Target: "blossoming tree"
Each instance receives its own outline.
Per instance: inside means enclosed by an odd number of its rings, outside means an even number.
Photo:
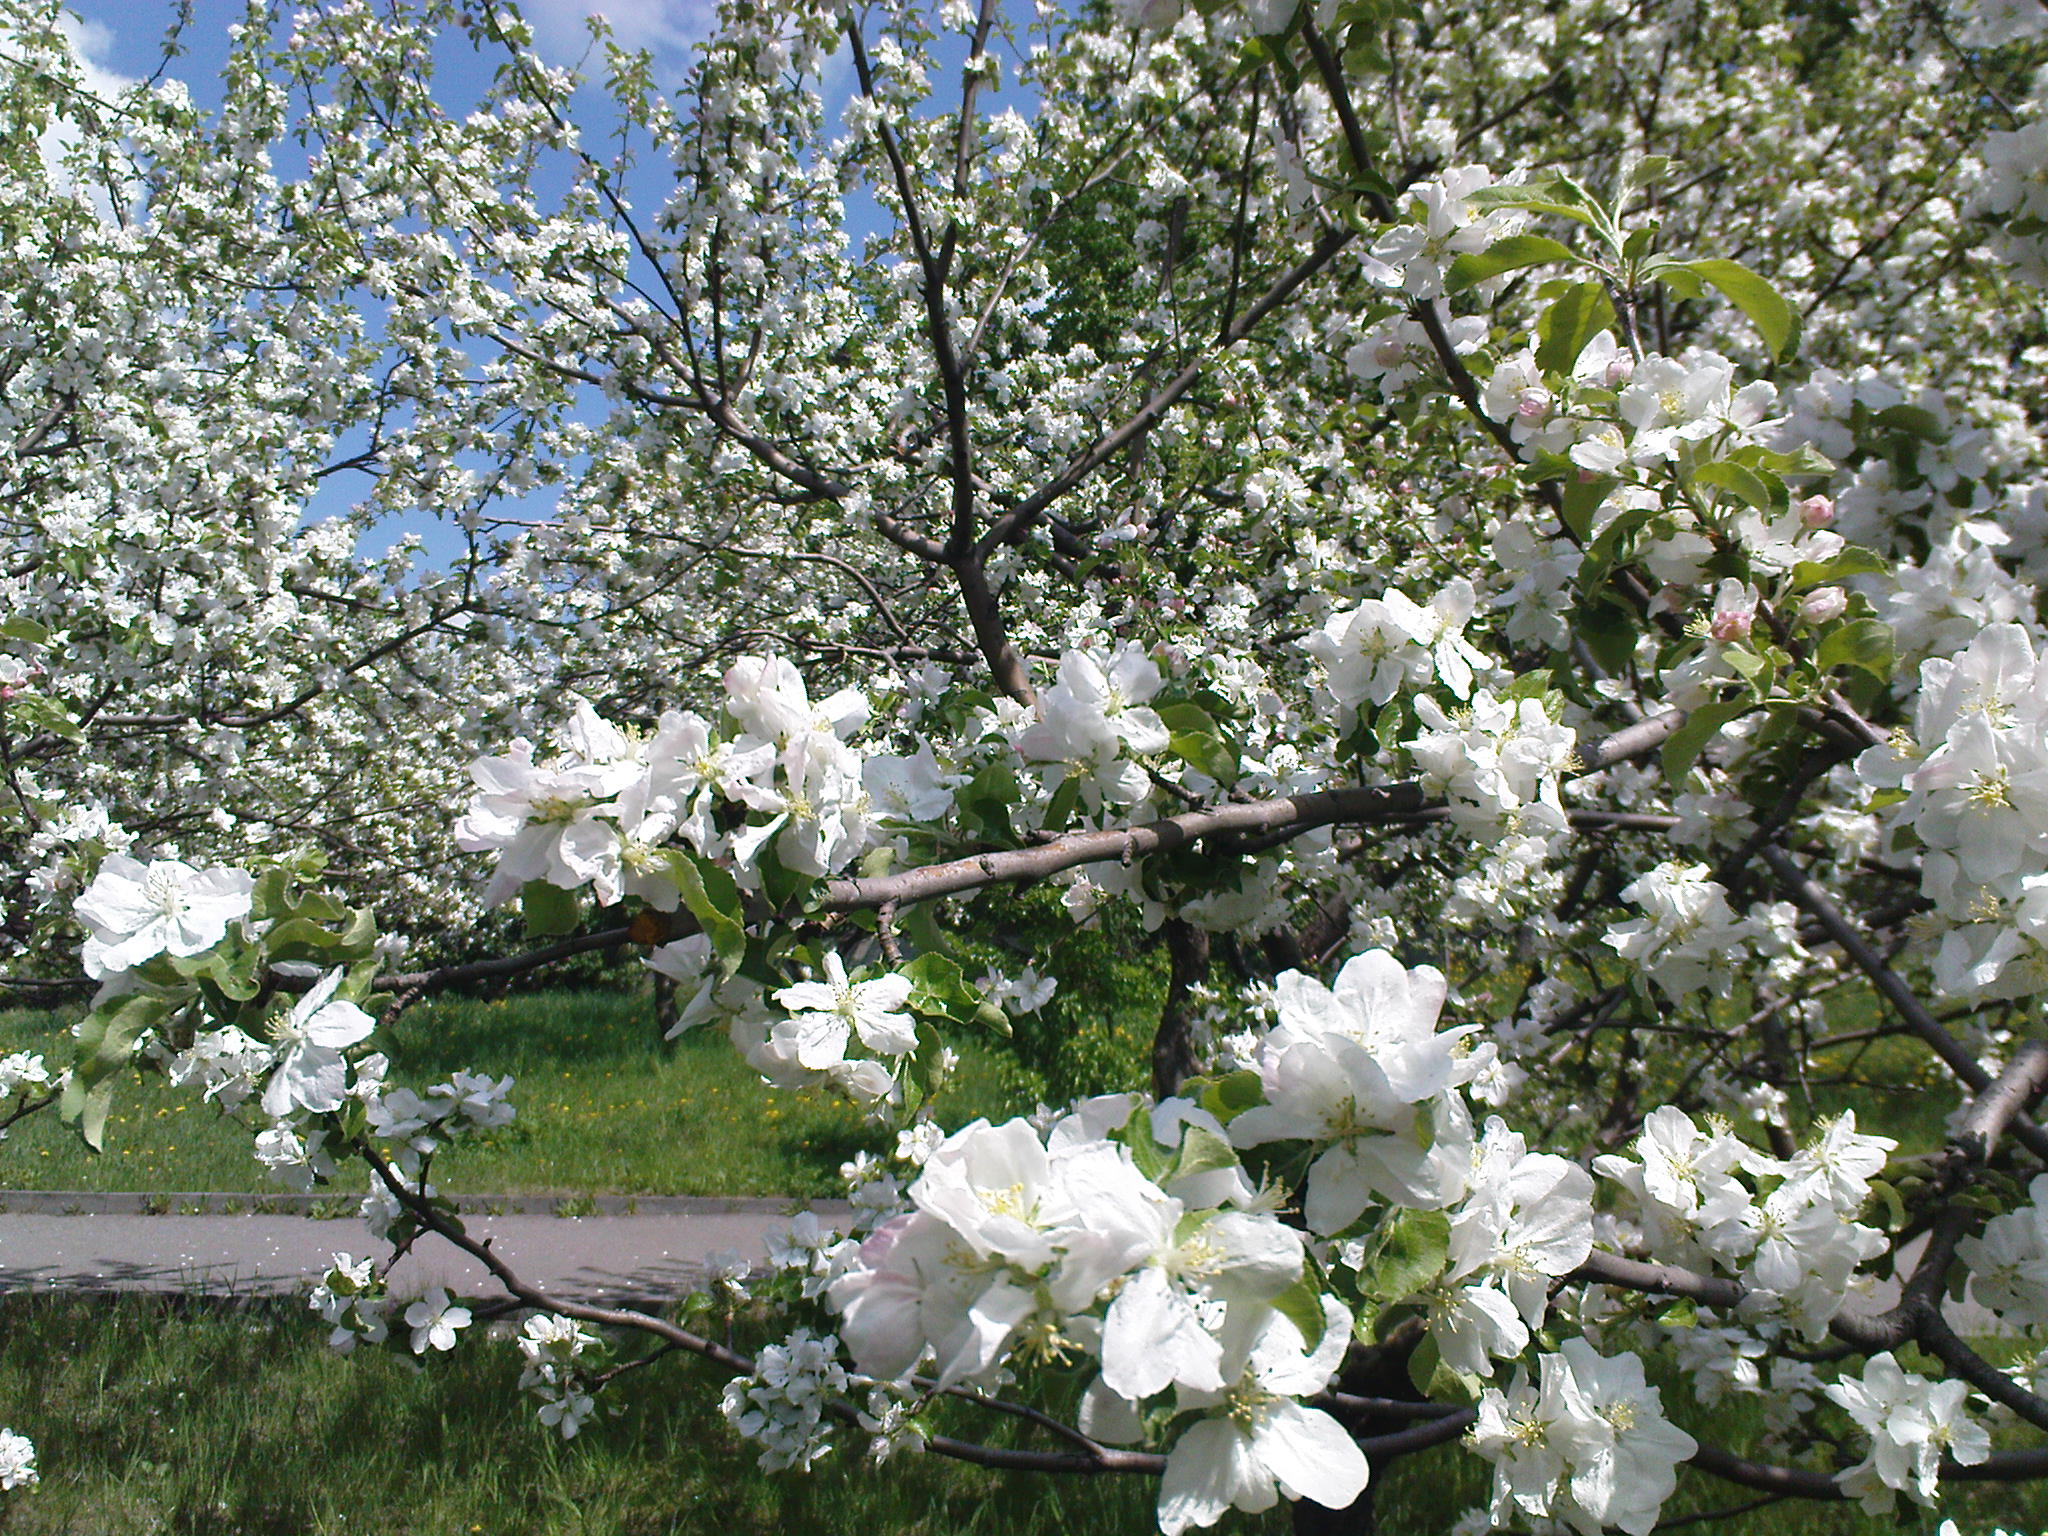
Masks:
[[[453,1241],[528,1315],[519,1345],[544,1424],[573,1436],[624,1352],[680,1348],[721,1366],[726,1415],[771,1470],[806,1467],[838,1440],[1046,1471],[1155,1477],[1166,1536],[1288,1499],[1365,1511],[1375,1467],[1454,1440],[1492,1465],[1489,1523],[1649,1532],[1684,1469],[1774,1495],[1934,1504],[1951,1481],[2048,1475],[2048,1129],[2033,1118],[2048,1059],[2030,1004],[2048,984],[2048,477],[2042,461],[2048,13],[2034,0],[1971,6],[1197,4],[729,5],[680,86],[593,34],[608,123],[501,5],[255,7],[236,35],[215,112],[166,81],[93,97],[50,11],[6,6],[5,599],[0,745],[13,984],[91,996],[74,1045],[0,1060],[0,1124],[53,1107],[96,1143],[125,1074],[157,1070],[244,1118],[261,1161],[294,1188],[368,1176],[365,1218],[386,1248]],[[678,987],[678,1026],[722,1028],[769,1087],[826,1083],[869,1110],[879,1154],[854,1163],[850,1230],[799,1219],[766,1276],[727,1275],[658,1312],[572,1304],[518,1275],[435,1194],[432,1166],[515,1112],[509,1078],[397,1083],[376,1037],[417,996],[597,952],[637,958]],[[971,982],[968,948],[1047,882],[1075,924],[1122,905],[1158,935],[1171,975],[1151,1078],[996,1124],[947,1120],[948,1043],[1058,983],[1056,952],[1016,983]],[[338,1347],[461,1348],[473,1311],[442,1291],[391,1302],[384,1259],[340,1254],[313,1298]],[[1953,1109],[1944,1140],[1906,1146],[1868,1105],[1830,1113],[1880,1039]],[[358,557],[358,537],[398,513],[446,518],[460,558]],[[1028,1420],[1047,1442],[1002,1450],[935,1431],[941,1398]],[[466,41],[500,62],[480,100],[436,87],[436,51]],[[1760,1407],[1758,1444],[1713,1444],[1696,1409],[1742,1397]],[[745,1353],[705,1324],[744,1291],[779,1321]],[[0,1435],[0,1488],[34,1463]],[[528,948],[480,915],[517,903]]]

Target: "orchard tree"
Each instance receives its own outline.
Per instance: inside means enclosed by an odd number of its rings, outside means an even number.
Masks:
[[[770,1470],[808,1467],[838,1441],[1048,1472],[1156,1477],[1166,1536],[1290,1499],[1366,1514],[1374,1469],[1454,1441],[1493,1469],[1473,1530],[1547,1520],[1644,1536],[1687,1468],[1766,1496],[1934,1505],[1955,1481],[2048,1476],[2048,1044],[2031,1009],[2048,982],[2048,484],[2041,444],[2048,340],[2048,11],[2038,2],[1444,7],[1363,0],[1053,7],[730,4],[679,84],[593,29],[588,82],[546,62],[505,5],[253,5],[207,112],[166,75],[109,99],[90,90],[54,12],[11,0],[7,56],[3,803],[14,986],[94,989],[69,1059],[0,1059],[0,1117],[53,1105],[95,1145],[126,1073],[159,1071],[243,1120],[266,1167],[297,1189],[367,1174],[366,1220],[394,1254],[433,1234],[475,1256],[527,1320],[519,1344],[543,1423],[572,1436],[627,1365],[680,1349],[720,1366],[725,1414]],[[798,1218],[766,1274],[720,1273],[672,1309],[600,1309],[548,1295],[471,1234],[430,1181],[439,1160],[513,1115],[510,1078],[397,1083],[377,1039],[417,996],[594,953],[637,959],[677,987],[679,1028],[722,1028],[769,1087],[829,1084],[876,1122],[875,1154],[852,1163],[850,1231]],[[1149,1074],[996,1124],[948,1119],[949,1040],[1037,1009],[1062,982],[1060,945],[984,970],[1052,904],[1066,923],[1143,925],[1168,977]],[[451,1350],[476,1314],[443,1292],[392,1302],[383,1260],[340,1255],[312,1299],[342,1349]],[[1027,1421],[1045,1442],[1006,1450],[937,1432],[941,1399]],[[392,516],[445,519],[461,557],[358,553]],[[490,87],[459,101],[441,66],[471,48],[493,61]],[[1902,1085],[1953,1114],[1933,1136],[1885,1113]],[[1711,1409],[1753,1402],[1754,1444],[1714,1444]],[[1066,987],[1066,1019],[1115,1000]]]

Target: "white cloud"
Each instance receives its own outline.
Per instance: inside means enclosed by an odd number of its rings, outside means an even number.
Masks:
[[[103,62],[115,46],[114,34],[108,26],[64,14],[58,25],[74,59],[79,88],[102,103],[113,102],[136,84],[135,80],[110,68]],[[62,169],[64,155],[79,141],[79,129],[60,105],[60,117],[40,137],[38,146],[53,183],[61,188],[70,186],[69,174]],[[112,218],[112,204],[104,189],[94,188],[90,197],[102,218]],[[14,56],[20,39],[11,29],[0,27],[0,47]]]
[[[592,0],[527,0],[522,11],[534,25],[537,47],[552,63],[573,64],[584,60],[590,46],[586,18],[601,13],[610,24],[615,41],[630,49],[646,49],[662,64],[679,68],[686,62],[691,47],[717,28],[717,0]]]
[[[113,30],[103,23],[83,20],[67,14],[60,20],[60,28],[79,62],[84,88],[102,100],[112,100],[135,84],[135,79],[109,69],[100,61],[112,52],[115,42]]]

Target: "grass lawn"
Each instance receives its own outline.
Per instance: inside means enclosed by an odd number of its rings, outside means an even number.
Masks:
[[[932,1457],[908,1458],[873,1475],[854,1458],[832,1457],[811,1474],[761,1475],[714,1411],[719,1372],[699,1362],[667,1359],[621,1383],[619,1416],[599,1415],[575,1442],[561,1443],[512,1392],[517,1360],[511,1345],[475,1340],[422,1369],[379,1351],[344,1360],[327,1352],[311,1319],[297,1306],[233,1308],[166,1300],[0,1297],[0,1420],[37,1441],[44,1482],[28,1495],[0,1496],[0,1530],[12,1535],[321,1536],[358,1531],[394,1536],[654,1536],[654,1532],[734,1536],[961,1536],[1062,1533],[1138,1536],[1151,1529],[1156,1486],[1142,1479],[1055,1479],[996,1473]],[[1452,1447],[1375,1471],[1380,1536],[1438,1536],[1486,1491],[1487,1467]],[[1721,1536],[1887,1536],[1934,1531],[1936,1522],[1909,1504],[1895,1517],[1871,1520],[1852,1507],[1787,1504],[1697,1523]],[[2044,1529],[2048,1500],[2040,1489],[1958,1488],[1949,1508],[1963,1535]],[[1687,1473],[1664,1517],[1679,1520],[1749,1503],[1739,1490]],[[960,1409],[945,1429],[1015,1445],[1005,1422]],[[1227,1518],[1222,1531],[1276,1536],[1290,1528],[1285,1512]]]
[[[663,1045],[646,993],[550,992],[486,1001],[447,999],[421,1002],[378,1038],[398,1079],[422,1088],[459,1067],[514,1075],[518,1120],[485,1140],[464,1145],[435,1166],[435,1183],[449,1192],[602,1194],[837,1195],[839,1164],[859,1150],[894,1144],[843,1102],[822,1092],[765,1089],[720,1032],[700,1031]],[[188,1093],[151,1076],[125,1080],[107,1126],[105,1153],[95,1157],[48,1110],[19,1124],[0,1148],[0,1187],[27,1189],[266,1192],[277,1189],[251,1154],[251,1130]],[[953,1111],[961,1121],[981,1113],[1006,1115],[995,1056],[967,1041]],[[14,1011],[0,1015],[0,1051],[51,1049],[69,1018]]]

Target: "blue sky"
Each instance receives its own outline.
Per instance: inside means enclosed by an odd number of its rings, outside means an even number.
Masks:
[[[655,59],[658,77],[679,81],[687,68],[692,47],[716,22],[716,0],[521,0],[520,8],[534,25],[537,47],[552,62],[571,66],[584,61],[589,50],[588,17],[601,11],[621,45],[647,49]],[[110,90],[164,68],[163,42],[177,11],[171,0],[66,0],[81,18],[73,41],[100,89]],[[204,107],[218,102],[217,78],[228,50],[228,30],[247,15],[243,0],[195,0],[192,17],[180,36],[182,51],[167,67]],[[430,560],[444,564],[464,548],[459,531],[424,512],[385,520],[361,542],[363,554],[381,554],[393,540],[411,532],[422,537]],[[450,46],[437,57],[437,80],[452,111],[488,86],[497,60],[464,46]],[[365,488],[354,476],[334,476],[304,514],[310,520],[346,511]],[[828,115],[835,118],[852,86],[850,66],[840,79],[828,79]],[[585,91],[591,123],[602,121],[610,108],[595,91]],[[940,43],[940,57],[964,57],[964,42],[956,37]],[[533,502],[530,515],[544,518],[552,508],[552,492]],[[855,239],[865,232],[857,207],[852,211]],[[1016,102],[1016,86],[1010,82],[1006,99]]]
[[[604,13],[622,45],[648,48],[658,59],[680,67],[691,44],[706,34],[715,21],[715,6],[706,0],[606,0],[601,5],[585,0],[527,0],[519,7],[535,25],[537,46],[555,63],[574,63],[581,57],[588,39],[584,24],[592,12]],[[160,43],[177,10],[164,0],[68,0],[87,25],[86,52],[95,64],[130,76],[150,73],[160,58]],[[244,17],[246,7],[235,0],[196,0],[192,23],[183,36],[189,52],[173,67],[202,100],[226,48],[226,30]],[[472,60],[473,84],[488,78],[489,61]],[[460,64],[451,59],[458,89],[462,84]]]
[[[708,0],[551,0],[526,0],[521,9],[534,24],[537,47],[552,63],[575,64],[584,58],[589,46],[587,16],[602,10],[621,44],[649,49],[663,73],[679,79],[687,65],[690,48],[715,21],[715,5]],[[142,4],[117,0],[68,0],[81,21],[73,40],[100,88],[109,89],[162,68],[164,37],[176,14],[176,5],[157,0]],[[196,0],[191,19],[179,37],[183,52],[167,66],[203,106],[218,102],[216,82],[228,49],[228,29],[243,19],[247,8],[236,0]],[[430,561],[443,564],[464,548],[459,531],[426,513],[387,520],[362,542],[364,554],[379,554],[395,539],[411,532],[423,538]],[[450,100],[459,101],[487,87],[496,61],[467,47],[450,47],[436,63]],[[345,511],[365,488],[350,475],[323,482],[323,492],[305,512],[309,520]],[[545,515],[552,497],[534,507],[534,515]]]

